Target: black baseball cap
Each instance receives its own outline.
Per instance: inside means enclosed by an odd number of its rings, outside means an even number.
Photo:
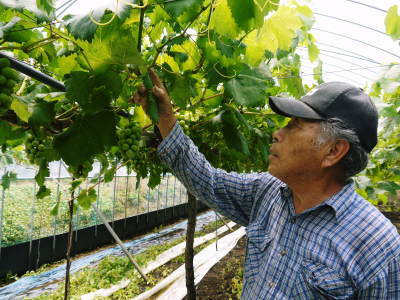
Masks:
[[[377,143],[378,113],[376,108],[370,97],[360,88],[344,82],[328,82],[318,86],[305,96],[298,100],[288,98],[274,97],[269,97],[269,103],[272,110],[277,113],[289,117],[296,117],[314,120],[325,120],[329,118],[337,118],[344,122],[349,128],[354,130],[359,138],[361,145],[367,152],[371,152]]]

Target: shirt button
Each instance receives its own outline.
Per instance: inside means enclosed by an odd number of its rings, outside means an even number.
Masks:
[[[271,289],[272,288],[274,287],[274,283],[273,282],[269,282],[268,285]]]
[[[283,196],[287,198],[290,196],[291,192],[289,190],[285,189],[283,191]]]
[[[280,252],[281,256],[284,256],[288,254],[288,251],[287,250],[283,250]]]

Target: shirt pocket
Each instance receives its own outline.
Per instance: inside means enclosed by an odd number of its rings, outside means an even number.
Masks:
[[[269,251],[268,247],[270,246],[272,239],[268,233],[264,228],[264,231],[259,223],[251,223],[246,227],[247,243],[246,251],[245,272],[244,277],[245,281],[245,285],[249,284],[250,286],[260,275],[260,271],[262,270],[262,266],[265,262]]]
[[[260,253],[265,252],[265,251],[271,243],[272,239],[269,233],[259,223],[250,223],[246,228],[246,233],[248,241],[248,250],[253,250]]]
[[[307,291],[302,291],[306,293],[310,293],[310,299],[332,299],[336,300],[353,299],[356,290],[352,282],[342,274],[335,270],[320,263],[309,260],[303,260],[301,268],[301,273],[302,277],[301,280],[308,286],[304,287]]]

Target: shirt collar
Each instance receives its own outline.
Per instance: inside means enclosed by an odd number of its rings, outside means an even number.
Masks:
[[[345,186],[338,192],[329,198],[325,201],[322,203],[331,207],[332,207],[335,212],[335,216],[337,221],[340,221],[341,218],[345,212],[351,204],[351,200],[353,197],[355,193],[355,186],[354,182],[352,179],[348,180]]]
[[[310,210],[314,210],[320,207],[327,206],[332,208],[335,215],[336,221],[339,222],[344,213],[351,204],[351,199],[354,195],[355,191],[355,185],[353,180],[349,179],[346,184],[341,190],[318,205]],[[285,200],[289,199],[292,194],[291,190],[286,184],[282,184],[281,188],[281,194]]]

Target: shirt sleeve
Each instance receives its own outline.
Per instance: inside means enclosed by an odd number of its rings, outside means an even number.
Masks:
[[[400,299],[400,257],[398,256],[389,262],[389,264],[363,288],[360,290],[359,295],[357,299],[382,299],[391,300]]]
[[[158,152],[160,159],[168,165],[181,182],[185,185],[186,189],[198,199],[206,204],[210,207],[215,209],[232,220],[242,225],[246,226],[249,222],[252,211],[257,189],[260,184],[261,179],[273,181],[275,178],[267,173],[259,173],[241,174],[233,172],[229,173],[223,170],[212,167],[190,139],[183,132],[180,126],[177,122],[168,136],[162,142],[158,148]]]

